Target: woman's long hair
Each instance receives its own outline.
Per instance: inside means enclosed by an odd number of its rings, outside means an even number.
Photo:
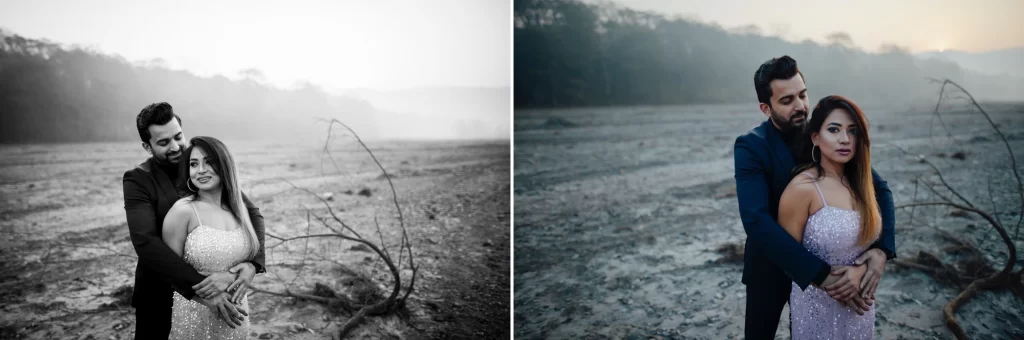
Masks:
[[[821,99],[812,111],[811,116],[803,131],[803,140],[802,151],[797,157],[797,165],[793,175],[814,167],[818,172],[818,178],[824,177],[824,171],[820,163],[821,157],[820,148],[814,148],[811,139],[811,134],[819,132],[829,114],[838,109],[842,109],[850,113],[857,126],[856,147],[855,157],[844,165],[843,174],[849,181],[854,197],[855,210],[861,215],[861,228],[858,239],[858,244],[864,245],[870,242],[879,234],[881,226],[879,207],[876,199],[871,169],[870,142],[867,120],[863,112],[857,105],[847,98],[835,94]]]
[[[233,158],[225,145],[220,141],[212,137],[198,136],[190,139],[190,146],[184,151],[182,160],[179,164],[179,173],[184,180],[178,185],[183,185],[189,194],[184,196],[193,200],[198,199],[198,192],[190,189],[196,187],[194,183],[187,183],[191,181],[190,170],[190,160],[191,154],[196,147],[201,148],[204,152],[211,165],[212,170],[220,177],[222,193],[220,205],[227,208],[242,227],[247,231],[249,247],[248,259],[253,259],[259,250],[259,242],[241,195],[241,190],[237,181],[238,176]]]

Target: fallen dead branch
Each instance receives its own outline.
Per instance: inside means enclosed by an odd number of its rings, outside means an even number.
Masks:
[[[947,181],[938,167],[922,155],[917,156],[918,160],[932,168],[942,186],[964,203],[955,203],[940,193],[926,181],[921,180],[920,175],[915,181],[915,202],[917,198],[917,184],[923,184],[933,193],[945,201],[935,202],[916,202],[899,205],[896,209],[911,208],[911,222],[916,206],[945,206],[959,209],[954,211],[956,216],[965,216],[969,212],[983,217],[995,229],[1007,247],[1008,254],[1006,262],[1000,270],[993,269],[979,249],[971,242],[943,230],[936,229],[944,239],[953,244],[943,250],[958,255],[964,255],[956,265],[945,264],[938,256],[926,251],[920,251],[917,256],[908,260],[892,260],[895,265],[922,271],[930,275],[939,282],[955,285],[961,289],[960,293],[945,305],[943,312],[945,324],[958,339],[967,339],[968,335],[956,319],[955,312],[981,291],[987,290],[1010,289],[1018,298],[1024,298],[1024,270],[1013,273],[1017,257],[1015,243],[1024,214],[1024,187],[1018,174],[1014,155],[1006,138],[982,107],[976,102],[970,93],[954,82],[947,79],[942,81],[931,79],[942,84],[933,117],[941,119],[939,107],[945,94],[946,85],[952,85],[959,89],[966,97],[985,117],[1004,143],[1010,156],[1012,171],[1017,181],[1018,193],[1021,199],[1021,213],[1012,239],[998,218],[978,208],[962,195]],[[906,149],[891,145],[905,154],[912,155]]]
[[[1015,284],[1019,286],[1021,281],[1013,282],[1012,270],[1016,261],[1016,248],[1005,229],[989,214],[981,210],[949,202],[923,202],[899,205],[895,208],[944,205],[953,207],[980,215],[992,225],[1006,244],[1009,250],[1009,254],[1006,263],[1001,270],[985,277],[975,279],[956,297],[947,304],[943,310],[945,323],[958,339],[967,339],[968,336],[955,317],[956,310],[966,303],[980,291],[1008,288]],[[922,251],[915,260],[907,261],[894,261],[895,264],[917,269],[928,272],[939,281],[953,282],[959,284],[967,278],[975,276],[987,266],[981,256],[981,252],[965,241],[961,241],[957,238],[950,235],[946,237],[957,242],[958,248],[965,248],[974,255],[967,258],[977,258],[982,264],[959,269],[942,263],[935,255]],[[975,268],[972,273],[971,267]]]
[[[288,184],[295,190],[301,191],[319,200],[325,208],[321,212],[326,211],[326,216],[309,207],[305,208],[307,219],[306,234],[290,237],[265,233],[266,237],[279,241],[275,244],[266,246],[267,249],[273,249],[285,243],[301,240],[308,241],[312,239],[338,239],[354,242],[367,248],[383,261],[391,275],[393,285],[389,294],[381,300],[376,288],[363,292],[363,299],[349,297],[335,292],[325,285],[317,283],[312,293],[297,292],[287,288],[282,292],[252,287],[255,292],[316,302],[327,305],[333,310],[340,310],[354,313],[341,327],[338,333],[338,338],[343,338],[363,321],[367,316],[387,314],[403,308],[409,296],[414,290],[418,268],[414,263],[414,256],[408,236],[402,211],[395,188],[390,176],[371,150],[350,127],[335,119],[322,121],[329,123],[328,137],[323,150],[340,173],[336,162],[330,152],[329,146],[332,130],[335,124],[341,125],[355,137],[359,144],[371,157],[386,179],[392,193],[392,201],[396,209],[402,237],[399,246],[397,263],[385,244],[381,227],[375,214],[374,223],[380,244],[378,245],[359,234],[352,226],[343,220],[325,198],[308,189],[300,187],[285,179],[278,180]],[[404,258],[408,258],[408,267],[411,271],[409,282],[402,295],[402,278],[400,274]],[[311,219],[331,232],[323,234],[311,234],[309,228],[312,224]],[[300,272],[308,255],[308,242],[303,250]],[[376,298],[380,301],[365,301]],[[278,276],[279,281],[285,281]]]
[[[1016,179],[1018,192],[1021,204],[1021,208],[1017,224],[1015,228],[1014,239],[1018,239],[1020,226],[1024,218],[1024,185],[1018,172],[1014,154],[1005,135],[999,130],[999,126],[994,122],[985,110],[981,107],[970,93],[958,84],[948,79],[941,80],[929,78],[933,83],[942,83],[940,91],[940,102],[941,96],[945,89],[946,85],[953,85],[961,92],[967,96],[970,102],[986,119],[1003,142],[1009,155],[1011,163],[1011,171]],[[935,109],[937,113],[938,103]]]

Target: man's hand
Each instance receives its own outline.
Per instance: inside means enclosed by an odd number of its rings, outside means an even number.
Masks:
[[[842,302],[840,302],[852,309],[858,313],[858,315],[862,315],[869,310],[871,305],[873,304],[873,300],[867,299],[863,299],[859,294],[855,294],[852,298]]]
[[[232,329],[243,325],[244,317],[248,316],[248,312],[241,307],[230,302],[230,295],[224,292],[223,292],[210,299],[204,299],[200,297],[195,300],[199,302],[208,308],[222,320],[226,322]]]
[[[841,266],[833,271],[822,284],[823,289],[833,298],[838,301],[844,301],[849,299],[860,292],[859,288],[864,274],[866,270],[866,266]]]
[[[211,274],[203,272],[199,273],[207,276],[208,277],[198,284],[192,286],[192,289],[201,297],[208,300],[213,299],[218,294],[224,292],[235,279],[235,274],[224,272],[220,272]]]
[[[256,270],[254,265],[248,262],[243,262],[231,268],[228,272],[231,273],[237,274],[237,278],[227,287],[226,292],[231,293],[232,294],[231,301],[236,304],[240,304],[244,296],[256,273]]]
[[[876,291],[883,273],[885,264],[887,260],[885,253],[880,249],[875,248],[867,251],[859,257],[855,262],[856,265],[867,264],[867,269],[860,286],[862,298],[867,299],[874,300]]]

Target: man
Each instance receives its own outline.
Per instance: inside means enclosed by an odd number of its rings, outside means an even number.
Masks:
[[[894,206],[890,189],[878,174],[872,171],[874,185],[882,219],[882,231],[878,241],[855,262],[859,265],[866,264],[868,269],[859,283],[860,291],[838,291],[834,289],[850,280],[845,266],[832,267],[814,255],[791,237],[777,222],[779,201],[782,193],[791,180],[796,156],[802,145],[801,131],[809,117],[810,108],[803,76],[792,57],[785,56],[764,62],[755,73],[754,81],[760,109],[768,119],[747,133],[737,138],[734,147],[735,176],[740,214],[747,237],[742,281],[746,286],[746,309],[745,332],[747,339],[774,339],[782,310],[789,298],[792,282],[804,289],[812,283],[826,290],[834,298],[862,312],[871,304],[886,261],[895,257],[894,227],[895,221]]]
[[[247,312],[230,301],[231,295],[225,288],[234,287],[244,290],[255,274],[265,272],[264,237],[263,218],[258,209],[242,194],[260,244],[259,252],[252,261],[240,264],[225,272],[202,275],[169,248],[161,238],[164,218],[171,207],[180,197],[176,184],[189,174],[179,174],[178,165],[187,146],[185,137],[181,129],[181,120],[167,102],[150,104],[137,115],[136,123],[143,147],[152,157],[136,167],[124,173],[123,188],[127,221],[132,242],[139,259],[137,267],[132,304],[136,309],[136,339],[167,339],[170,333],[174,290],[189,300],[198,295],[212,301],[217,307],[216,313],[232,327],[239,326]]]

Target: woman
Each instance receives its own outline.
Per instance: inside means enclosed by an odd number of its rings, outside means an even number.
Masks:
[[[842,96],[830,96],[819,100],[803,133],[810,143],[811,162],[797,166],[796,174],[782,194],[779,207],[779,224],[792,236],[814,254],[834,266],[853,266],[854,262],[878,237],[881,227],[879,208],[876,201],[870,165],[870,143],[866,118],[858,106]],[[874,306],[860,316],[854,309],[835,300],[819,287],[810,286],[804,291],[794,283],[791,290],[790,303],[792,339],[830,338],[839,339],[871,339],[874,333]],[[851,267],[858,283],[865,270],[865,265]]]
[[[190,145],[183,153],[180,173],[189,175],[184,185],[191,194],[178,201],[167,213],[163,227],[163,240],[174,251],[200,272],[223,272],[240,263],[251,260],[259,250],[259,243],[248,214],[244,208],[233,158],[221,141],[210,137],[195,137],[190,140]],[[240,327],[232,327],[225,321],[220,320],[215,306],[197,295],[190,301],[175,292],[173,305],[171,339],[247,339],[250,325],[247,318]],[[248,301],[243,292],[236,291],[231,300],[248,311]]]

